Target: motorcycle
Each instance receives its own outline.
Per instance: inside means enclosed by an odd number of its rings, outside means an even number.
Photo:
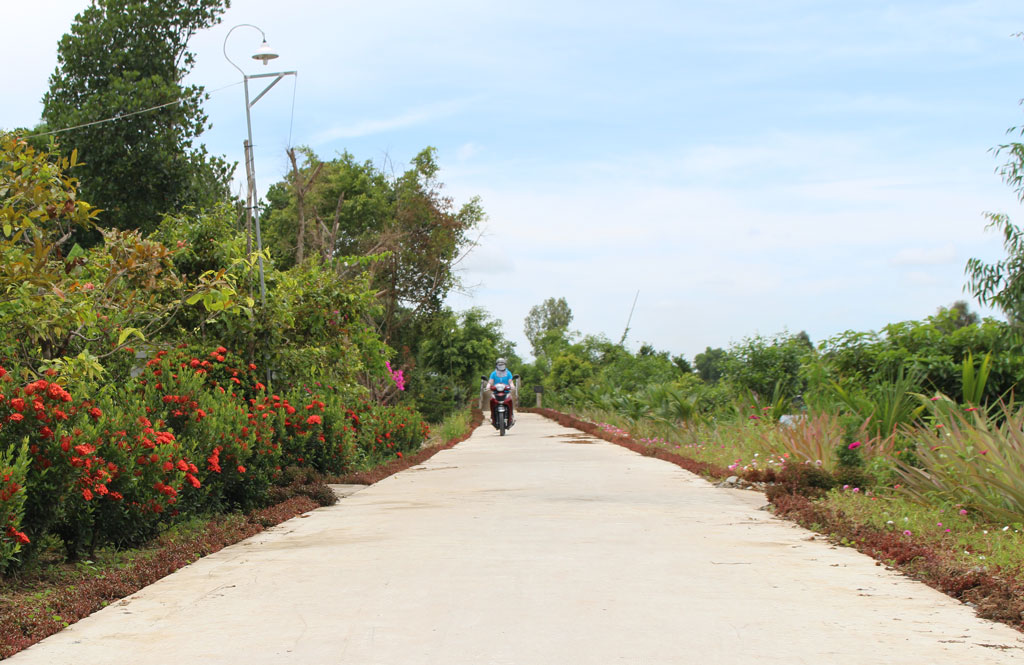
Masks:
[[[511,426],[510,413],[513,402],[512,390],[510,385],[501,383],[495,383],[491,389],[491,401],[492,425],[499,431],[501,436],[504,436],[507,429]],[[513,380],[519,380],[519,375],[513,375]],[[488,381],[487,377],[481,377],[484,381]]]

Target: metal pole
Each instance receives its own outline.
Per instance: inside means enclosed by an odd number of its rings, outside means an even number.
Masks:
[[[266,308],[266,290],[265,285],[260,222],[259,215],[255,214],[256,242],[257,246],[260,286],[261,304],[264,309]],[[248,81],[250,76],[244,75],[244,82],[248,142],[250,153],[253,149],[251,118]],[[254,158],[249,173],[249,193],[252,203],[252,208],[258,209],[255,179]]]
[[[243,145],[244,149],[244,156],[246,173],[247,191],[246,209],[247,213],[245,230],[246,234],[246,252],[247,256],[252,253],[253,245],[252,212],[253,208],[252,193],[252,156],[249,142],[246,140]]]

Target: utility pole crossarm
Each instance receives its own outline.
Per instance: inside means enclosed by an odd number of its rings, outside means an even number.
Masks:
[[[297,75],[297,71],[290,71],[286,72],[272,73],[266,74],[250,75],[245,78],[252,79],[258,78],[277,77],[268,85],[253,99],[248,103],[248,107],[251,109],[255,104],[281,80],[286,76],[291,75]]]

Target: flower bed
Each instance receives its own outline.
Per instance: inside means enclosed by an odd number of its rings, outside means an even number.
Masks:
[[[55,376],[26,383],[14,379],[16,372],[0,368],[0,551],[0,572],[15,570],[35,554],[36,544],[51,536],[59,537],[71,559],[108,544],[120,546],[143,542],[182,517],[239,508],[247,510],[266,505],[269,488],[282,481],[282,469],[292,465],[308,466],[321,473],[339,475],[375,467],[417,451],[430,429],[413,409],[348,402],[340,392],[323,385],[297,387],[282,395],[270,393],[259,380],[257,368],[220,346],[203,353],[187,348],[159,352],[145,364],[139,376],[126,384],[76,387],[74,396]]]

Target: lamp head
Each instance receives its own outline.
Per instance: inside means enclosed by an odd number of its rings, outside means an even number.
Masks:
[[[279,54],[271,48],[265,40],[259,48],[256,53],[252,55],[253,59],[262,61],[263,65],[267,65],[270,60],[278,58]]]

